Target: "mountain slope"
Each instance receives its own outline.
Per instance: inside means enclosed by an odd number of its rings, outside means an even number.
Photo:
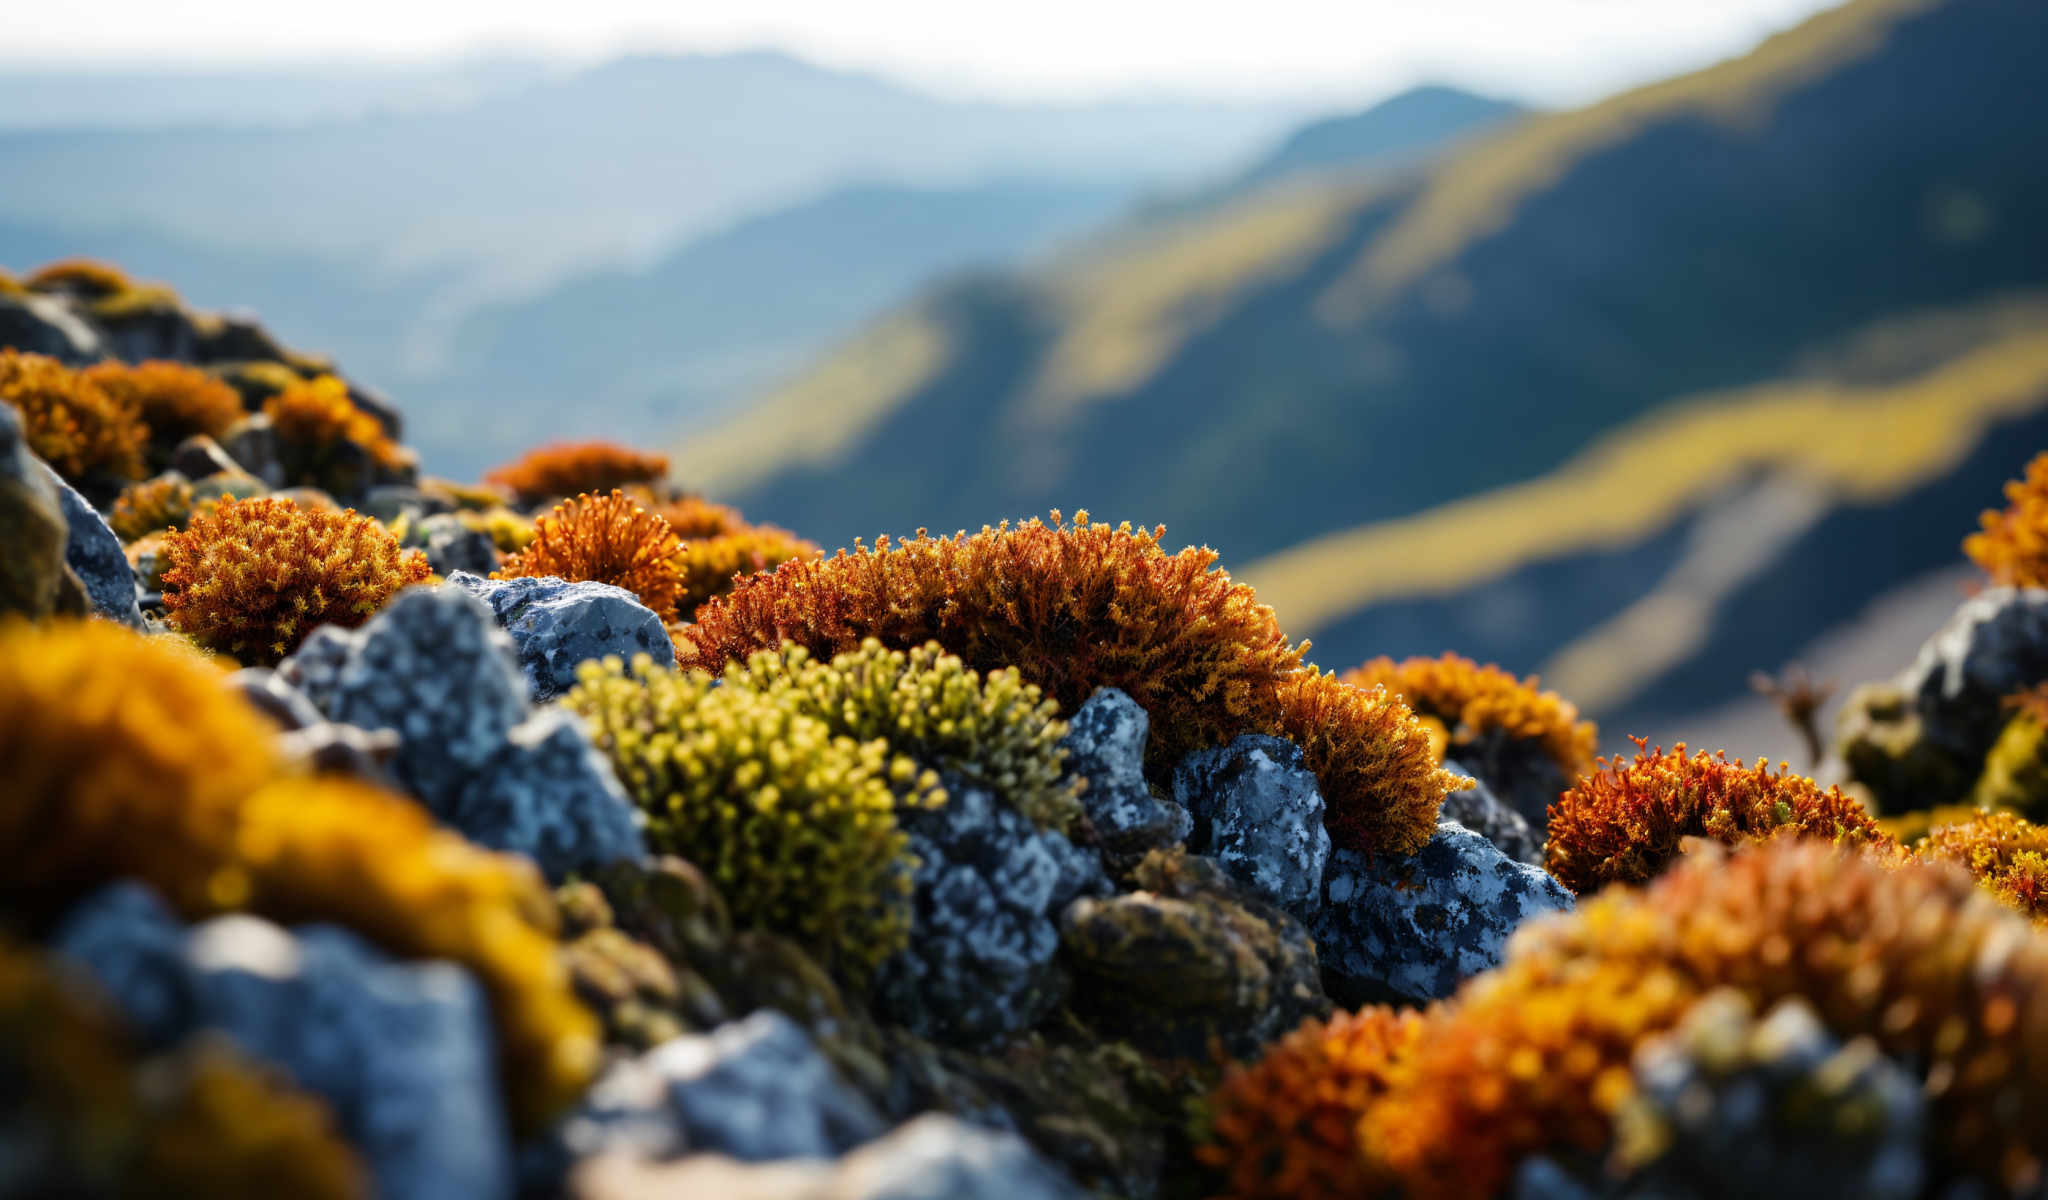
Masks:
[[[1502,124],[1525,113],[1518,104],[1439,85],[1411,88],[1363,111],[1313,122],[1299,129],[1243,175],[1237,186],[1242,189],[1259,186],[1299,172],[1333,169],[1351,170],[1399,165],[1434,154],[1453,141]]]
[[[1757,588],[1809,577],[1791,568],[1819,533],[1851,538],[1844,592],[1867,596],[1954,556],[1956,539],[2027,449],[2048,440],[2022,382],[2006,407],[1897,426],[1949,449],[1876,490],[1702,436],[1663,443],[1646,477],[1693,476],[1705,482],[1627,520],[1576,504],[1518,509],[1522,529],[1559,530],[1565,545],[1505,555],[1489,539],[1321,556],[1320,579],[1404,578],[1439,558],[1463,573],[1422,590],[1486,599],[1496,615],[1468,629],[1523,628],[1528,636],[1461,645],[1442,624],[1408,625],[1409,584],[1311,602],[1260,558],[1554,476],[1616,430],[1663,413],[1803,397],[1844,419],[1809,423],[1808,440],[1853,434],[1858,410],[1907,387],[1942,388],[1993,344],[2021,357],[2038,331],[2025,292],[2048,285],[2048,231],[2027,217],[2048,204],[2048,114],[2033,99],[2031,47],[2048,31],[2048,12],[2025,0],[1859,0],[1765,43],[1750,55],[1580,111],[1532,117],[1418,172],[1296,181],[1098,245],[1043,272],[963,284],[878,327],[922,331],[893,373],[822,364],[816,377],[762,403],[758,421],[683,446],[684,473],[829,543],[920,524],[945,529],[1081,505],[1100,518],[1165,521],[1178,539],[1207,542],[1277,595],[1290,630],[1317,637],[1319,660],[1337,666],[1382,650],[1467,649],[1527,670],[1650,594],[1702,539],[1734,528],[1744,563],[1679,576],[1712,582],[1706,634],[1659,671],[1602,689],[1602,712],[1650,712],[1672,679],[1759,634],[1758,650],[1714,676],[1703,702],[1741,689],[1740,672],[1775,661],[1762,644],[1812,638],[1843,613],[1805,593],[1761,634]],[[1898,503],[1946,487],[1953,493],[1923,524],[1885,528]],[[792,429],[821,394],[859,419],[834,418],[829,440]]]

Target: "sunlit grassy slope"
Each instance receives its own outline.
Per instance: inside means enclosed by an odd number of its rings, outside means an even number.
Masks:
[[[1755,472],[1786,473],[1842,501],[1883,501],[1951,468],[1997,420],[2048,405],[2048,293],[1987,305],[1971,313],[1893,322],[1858,339],[1854,356],[1833,365],[1834,378],[1793,379],[1692,398],[1620,428],[1559,468],[1533,481],[1488,491],[1411,516],[1325,535],[1254,563],[1239,572],[1279,614],[1288,630],[1306,635],[1366,605],[1402,597],[1452,593],[1545,559],[1626,545],[1663,529],[1701,501]],[[1965,345],[1947,360],[1891,382],[1842,382],[1877,370],[1903,348],[1926,342],[1933,326]],[[1590,641],[1578,653],[1601,653]]]

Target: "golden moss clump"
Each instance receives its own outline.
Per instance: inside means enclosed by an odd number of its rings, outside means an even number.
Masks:
[[[1954,862],[1966,868],[1987,891],[2040,924],[2048,921],[2048,830],[2010,812],[1986,812],[1959,823],[1938,826],[1912,847],[1915,859]]]
[[[194,513],[195,501],[192,485],[181,476],[166,476],[129,485],[116,498],[109,520],[110,529],[124,542],[130,542],[152,533],[184,524]]]
[[[823,551],[818,545],[775,526],[749,526],[727,534],[684,541],[678,560],[682,581],[678,612],[687,615],[713,597],[729,591],[738,577],[774,569],[786,561],[822,558]]]
[[[2024,587],[2048,587],[2048,451],[2031,460],[2022,479],[2009,482],[2004,490],[2009,504],[2004,510],[1986,510],[1980,518],[1981,530],[1964,539],[1963,551],[1988,574],[1994,584]]]
[[[19,411],[28,447],[75,487],[97,478],[121,480],[140,478],[145,472],[143,450],[148,431],[135,412],[84,375],[46,356],[0,348],[0,399]]]
[[[278,440],[280,460],[289,481],[311,484],[342,496],[360,492],[370,481],[365,467],[398,468],[411,463],[411,453],[390,437],[380,421],[354,404],[344,381],[330,374],[291,384],[264,402],[263,409]]]
[[[1764,759],[1749,767],[1703,751],[1688,757],[1682,742],[1669,753],[1637,737],[1639,752],[1630,761],[1600,759],[1602,769],[1580,780],[1550,808],[1545,867],[1570,890],[1583,896],[1613,882],[1639,884],[1654,877],[1679,856],[1684,839],[1702,837],[1731,845],[1789,834],[1855,845],[1890,841],[1861,802],[1835,788],[1823,789],[1804,776],[1790,773],[1782,764],[1775,774]]]
[[[684,855],[705,870],[727,900],[736,924],[766,928],[796,939],[849,979],[861,980],[908,940],[912,862],[907,838],[896,823],[893,784],[916,785],[907,762],[891,760],[887,742],[836,735],[786,692],[758,691],[740,666],[730,669],[721,686],[704,672],[678,673],[658,667],[643,656],[629,669],[615,659],[583,665],[580,682],[562,702],[589,722],[595,744],[609,757],[618,778],[649,818],[648,841],[653,850]]]
[[[823,664],[795,645],[750,656],[745,673],[750,686],[778,695],[787,692],[801,710],[825,723],[833,733],[865,742],[880,737],[896,752],[935,769],[955,772],[995,793],[1042,828],[1066,832],[1080,815],[1079,781],[1063,780],[1065,752],[1059,745],[1068,728],[1056,718],[1057,706],[1010,668],[982,676],[933,642],[907,652],[889,650],[870,638],[859,648]]]
[[[493,998],[506,1084],[516,1111],[529,1128],[574,1098],[596,1064],[595,1023],[573,998],[553,941],[554,915],[545,885],[529,861],[480,849],[436,825],[420,805],[349,778],[303,779],[283,772],[272,723],[222,682],[224,669],[171,639],[143,637],[110,622],[90,621],[0,627],[0,761],[9,764],[0,823],[0,895],[11,911],[48,913],[106,881],[129,877],[148,883],[189,918],[245,909],[284,923],[331,921],[349,926],[402,957],[445,958],[470,968]]]
[[[1971,804],[1978,807],[2013,809],[2034,818],[2048,817],[2048,684],[2006,699],[2005,704],[2011,715],[1985,759],[1971,795]]]
[[[40,1158],[13,1162],[12,1186],[55,1194],[167,1195],[258,1198],[288,1195],[313,1200],[347,1200],[367,1194],[368,1178],[323,1104],[286,1085],[276,1074],[244,1061],[224,1043],[203,1039],[162,1058],[138,1061],[124,1045],[123,1031],[89,991],[28,950],[0,941],[0,1071],[10,1083],[7,1101],[32,1113]]]
[[[1209,1097],[1196,1159],[1216,1172],[1230,1200],[1359,1200],[1385,1190],[1391,1181],[1375,1175],[1359,1147],[1358,1126],[1372,1104],[1387,1091],[1390,1071],[1414,1048],[1428,1024],[1421,1014],[1374,1006],[1353,1014],[1341,1013],[1327,1023],[1313,1019],[1269,1047],[1254,1065],[1235,1065]]]
[[[18,278],[4,268],[0,268],[0,297],[16,297],[28,294],[28,289]]]
[[[1419,715],[1443,723],[1451,746],[1466,746],[1489,735],[1538,744],[1569,780],[1591,770],[1598,741],[1594,723],[1580,719],[1577,708],[1554,692],[1541,690],[1537,676],[1519,680],[1493,663],[1484,665],[1452,652],[1436,658],[1414,657],[1398,663],[1388,657],[1375,658],[1343,676],[1346,682],[1367,689],[1379,684],[1404,697]]]
[[[132,278],[118,268],[101,261],[84,258],[69,258],[47,264],[32,272],[25,281],[29,290],[41,292],[62,292],[90,299],[103,299],[129,291],[136,286]]]
[[[737,509],[690,494],[667,500],[657,496],[653,488],[645,485],[634,485],[625,489],[670,524],[679,537],[687,541],[717,538],[744,531],[750,527]]]
[[[1406,752],[1413,719],[1405,705],[1368,710],[1365,700],[1306,679],[1302,645],[1289,644],[1270,610],[1215,565],[1214,551],[1192,548],[1168,555],[1158,542],[1164,531],[1092,524],[1082,512],[1069,527],[1055,511],[1050,525],[1035,520],[946,538],[887,539],[824,559],[789,561],[772,572],[741,578],[730,593],[708,601],[678,634],[679,661],[711,670],[790,640],[823,657],[853,649],[870,636],[897,650],[937,642],[977,671],[1013,667],[1069,712],[1100,686],[1118,686],[1151,715],[1150,761],[1157,767],[1245,732],[1280,733],[1301,743],[1321,777],[1333,835],[1353,850],[1410,852],[1426,843],[1451,776]],[[1401,743],[1392,748],[1352,741],[1391,728]],[[1391,811],[1386,796],[1403,798]]]
[[[606,495],[582,495],[560,504],[535,522],[533,536],[524,549],[507,557],[491,578],[547,577],[608,583],[633,593],[666,623],[675,621],[681,585],[679,558],[681,544],[668,524],[616,489]]]
[[[1428,842],[1446,794],[1473,786],[1472,779],[1442,769],[1441,754],[1424,722],[1418,720],[1402,698],[1384,689],[1365,690],[1342,681],[1339,677],[1310,668],[1294,675],[1281,687],[1270,722],[1260,731],[1284,736],[1299,746],[1326,799],[1325,824],[1335,846],[1369,852],[1413,853]]]
[[[602,441],[556,443],[536,448],[515,461],[494,469],[485,475],[485,482],[501,486],[511,491],[522,505],[533,506],[547,501],[590,493],[600,493],[636,485],[658,485],[669,472],[669,459],[659,454],[645,454],[620,444]]]
[[[355,628],[379,610],[400,588],[426,580],[430,568],[423,553],[405,550],[378,522],[352,512],[332,513],[307,510],[285,499],[228,500],[194,517],[188,528],[167,535],[164,544],[163,594],[168,623],[203,647],[233,656],[246,664],[272,664],[291,653],[313,628],[326,623]]]
[[[187,437],[203,434],[217,439],[246,414],[237,391],[202,369],[176,362],[149,361],[134,365],[110,360],[87,368],[82,374],[119,403],[134,412],[148,428],[150,456],[158,467],[168,462],[171,452]]]
[[[1501,967],[1467,982],[1408,1056],[1392,1064],[1393,1084],[1359,1126],[1367,1159],[1417,1199],[1495,1196],[1528,1154],[1597,1155],[1608,1143],[1615,1113],[1632,1092],[1631,1056],[1645,1038],[1673,1028],[1694,1001],[1722,986],[1740,992],[1760,1011],[1799,996],[1842,1041],[1865,1037],[1926,1081],[1939,1176],[1972,1172],[2015,1188],[2037,1180],[2048,1145],[2048,1026],[2034,1018],[2048,1002],[2048,941],[2033,935],[2025,921],[1982,895],[1962,871],[1920,862],[1891,868],[1873,857],[1810,840],[1789,838],[1687,858],[1645,890],[1610,889],[1566,914],[1525,925]]]

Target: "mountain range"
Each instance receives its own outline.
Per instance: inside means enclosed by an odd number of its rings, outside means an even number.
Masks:
[[[1037,268],[965,278],[882,317],[744,417],[678,447],[684,478],[829,544],[922,525],[949,530],[1061,508],[1168,526],[1170,540],[1214,545],[1332,668],[1379,653],[1464,652],[1521,670],[1540,669],[1619,733],[1660,731],[1677,712],[1739,701],[1751,669],[1778,667],[1858,618],[1872,599],[1956,563],[1958,540],[2048,433],[2048,235],[2031,216],[2048,206],[2048,113],[2035,100],[2033,47],[2048,33],[2048,11],[2029,0],[1857,0],[1760,44],[1751,54],[1570,112],[1535,115],[1462,142],[1438,159],[1374,171],[1310,171],[1114,229]]]

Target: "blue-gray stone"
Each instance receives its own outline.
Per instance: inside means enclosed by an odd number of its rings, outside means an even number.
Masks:
[[[1523,921],[1543,913],[1570,910],[1571,894],[1544,871],[1509,858],[1489,841],[1452,821],[1440,821],[1430,842],[1413,857],[1368,859],[1354,851],[1338,850],[1331,855],[1323,883],[1324,903],[1309,921],[1328,991],[1339,1003],[1352,1005],[1380,1000],[1422,1003],[1448,996],[1465,978],[1499,964],[1509,937]]]
[[[944,1114],[932,1113],[920,1117],[845,1157],[834,1174],[831,1196],[854,1200],[1080,1200],[1087,1195],[1015,1134],[978,1128]]]
[[[684,1035],[609,1068],[592,1087],[577,1112],[564,1122],[560,1134],[569,1153],[578,1159],[604,1149],[625,1149],[654,1158],[706,1151],[752,1162],[792,1159],[831,1159],[882,1134],[886,1124],[871,1104],[844,1081],[802,1028],[778,1012],[766,1008],[741,1021],[729,1022],[706,1034]]]
[[[497,567],[498,557],[494,542],[488,533],[467,527],[454,514],[440,513],[423,517],[411,526],[407,544],[416,545],[424,551],[434,572],[450,578],[458,572],[486,575]]]
[[[674,648],[659,617],[624,589],[598,582],[574,582],[552,577],[493,580],[460,571],[448,577],[449,585],[464,589],[485,602],[516,644],[520,662],[536,700],[547,701],[574,687],[578,665],[613,654],[628,662],[645,653],[664,666],[674,666]]]
[[[1924,644],[1897,684],[1912,698],[1927,739],[1965,764],[1981,763],[2010,714],[2004,699],[2048,679],[2048,589],[1989,588],[1965,601],[1938,632]]]
[[[1497,797],[1477,772],[1467,769],[1457,762],[1446,760],[1445,770],[1474,779],[1473,787],[1446,795],[1440,815],[1442,819],[1451,820],[1486,838],[1509,857],[1532,866],[1542,866],[1544,862],[1543,842],[1520,812]]]
[[[134,573],[125,556],[121,542],[91,504],[47,465],[37,460],[55,491],[68,529],[65,560],[83,584],[93,613],[138,629],[144,628]]]
[[[594,749],[580,720],[568,712],[550,708],[534,715],[513,730],[497,755],[464,787],[441,814],[443,819],[483,846],[525,854],[535,860],[550,878],[558,879],[575,870],[646,855],[637,811],[621,788],[607,760]]]
[[[131,883],[105,888],[72,911],[52,943],[56,951],[91,974],[149,1048],[163,1050],[203,1030],[220,1033],[251,1057],[278,1065],[302,1089],[324,1100],[376,1179],[378,1195],[404,1200],[508,1197],[513,1191],[512,1148],[496,1080],[495,1046],[487,997],[467,974],[449,963],[394,963],[347,931],[323,925],[288,930],[251,916],[224,916],[187,929],[147,888]]]
[[[1123,690],[1100,687],[1068,719],[1069,732],[1063,740],[1069,774],[1088,780],[1080,799],[1099,843],[1112,853],[1133,855],[1186,840],[1192,824],[1186,811],[1153,795],[1142,773],[1150,718]]]
[[[1332,846],[1323,821],[1325,806],[1314,775],[1305,765],[1301,749],[1283,738],[1247,733],[1224,746],[1196,751],[1183,758],[1172,774],[1173,798],[1190,813],[1195,824],[1189,848],[1215,859],[1236,882],[1301,919],[1308,919],[1321,903],[1321,883]]]
[[[923,1036],[971,1046],[1030,1027],[1058,1005],[1070,981],[1056,961],[1060,943],[1057,914],[1080,894],[1106,894],[1112,890],[1097,857],[1056,832],[1044,831],[988,792],[948,776],[948,803],[937,809],[910,809],[898,816],[919,864],[914,878],[913,923],[908,947],[884,963],[875,988],[877,1009]]]

